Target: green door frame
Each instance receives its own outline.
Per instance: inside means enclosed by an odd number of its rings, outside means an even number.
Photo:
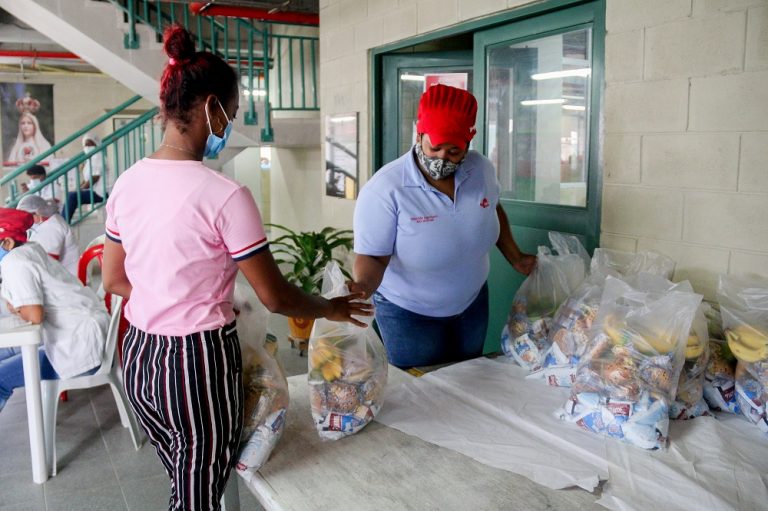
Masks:
[[[383,165],[382,146],[382,139],[384,135],[379,128],[382,112],[383,79],[384,75],[383,56],[419,44],[443,38],[484,30],[584,4],[594,4],[596,13],[594,29],[595,40],[604,41],[605,31],[605,0],[543,0],[478,19],[464,22],[428,33],[371,49],[369,54],[370,58],[371,93],[369,101],[369,127],[371,147],[370,158],[371,174]],[[603,59],[598,63],[596,55],[592,63],[596,66],[600,65],[600,72],[602,76]]]
[[[478,101],[477,132],[477,147],[487,154],[485,126],[487,84],[481,79],[486,73],[486,54],[489,49],[527,40],[536,39],[588,27],[592,27],[592,63],[590,109],[590,134],[588,154],[587,208],[540,204],[513,200],[502,197],[501,201],[511,218],[530,227],[546,229],[553,224],[553,217],[557,217],[558,230],[575,233],[584,233],[586,249],[591,253],[599,244],[602,180],[601,161],[600,118],[603,90],[604,50],[604,11],[602,2],[594,2],[543,16],[526,20],[518,24],[504,26],[475,34],[474,57],[475,86],[473,91]]]
[[[382,101],[383,111],[400,113],[398,108],[400,87],[398,70],[417,70],[427,68],[437,68],[447,71],[473,67],[473,51],[466,51],[424,52],[383,55],[382,59],[383,71],[382,80],[386,83],[382,89]],[[389,119],[386,115],[379,117],[382,125],[381,130],[382,134],[379,153],[382,159],[377,161],[374,169],[378,169],[386,163],[395,159],[401,155],[398,147],[399,137],[400,119],[399,115],[394,125],[387,125]]]

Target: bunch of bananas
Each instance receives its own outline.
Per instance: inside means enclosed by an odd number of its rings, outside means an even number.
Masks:
[[[607,316],[604,321],[602,328],[615,345],[620,346],[629,345],[640,352],[649,355],[670,353],[675,347],[673,336],[666,334],[650,336],[644,336],[629,328],[625,322],[618,320],[612,316]]]
[[[341,351],[336,345],[333,339],[325,338],[318,338],[315,342],[310,344],[309,355],[311,370],[320,372],[324,380],[331,382],[341,378],[343,371],[343,360],[341,355]]]
[[[730,350],[736,358],[744,362],[751,363],[768,360],[768,334],[765,333],[745,324],[740,324],[725,331],[725,336]]]

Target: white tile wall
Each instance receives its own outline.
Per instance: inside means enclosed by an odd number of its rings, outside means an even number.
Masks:
[[[609,134],[605,136],[604,165],[604,180],[609,183],[638,184],[641,180],[640,170],[641,162],[641,136],[636,134],[631,135],[613,134]]]
[[[602,216],[602,227],[603,231],[614,234],[672,240],[681,240],[683,213],[683,194],[679,191],[654,188],[605,184],[603,191]]]
[[[748,72],[738,74],[720,75],[691,79],[690,115],[689,130],[694,131],[758,131],[768,129],[768,71]]]
[[[607,83],[605,94],[605,128],[607,133],[668,132],[680,132],[685,130],[687,122],[688,98],[688,80],[684,79],[649,81],[630,83]]]
[[[709,192],[687,192],[685,206],[684,239],[690,242],[764,252],[768,252],[768,196],[761,194]]]
[[[697,133],[685,134],[645,135],[643,139],[642,156],[642,183],[654,186],[685,188],[699,188],[735,191],[737,187],[737,169],[739,157],[739,135],[734,133]]]
[[[744,52],[745,24],[746,11],[724,13],[700,19],[687,19],[645,28],[645,79],[658,79],[679,77],[702,76],[718,73],[741,71]]]
[[[644,30],[633,30],[631,31],[607,34],[605,46],[606,80],[612,83],[626,81],[637,81],[642,79],[643,73]]]
[[[689,17],[691,9],[691,0],[608,0],[606,7],[606,25],[609,32],[617,32],[661,24],[672,20]]]
[[[421,33],[427,32],[451,25],[459,21],[458,14],[458,0],[418,0],[418,32]]]
[[[745,66],[746,69],[761,69],[768,68],[768,2],[764,2],[759,6],[751,7],[748,11]]]
[[[739,171],[739,190],[746,192],[759,192],[768,193],[768,132],[754,132],[750,133],[744,133],[741,137],[741,153]]]

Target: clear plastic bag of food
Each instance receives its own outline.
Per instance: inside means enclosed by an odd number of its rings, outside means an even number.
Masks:
[[[768,413],[765,408],[768,397],[768,280],[754,276],[748,278],[728,275],[720,277],[718,289],[718,299],[721,311],[724,335],[729,349],[738,361],[735,372],[735,391],[739,412],[757,426],[768,436]]]
[[[377,415],[382,405],[384,388],[386,384],[388,367],[386,354],[382,342],[370,324],[373,318],[359,318],[370,326],[364,328],[345,322],[336,322],[320,319],[315,321],[308,346],[309,372],[308,379],[311,411],[319,436],[325,440],[336,440],[358,432]],[[336,262],[326,266],[323,283],[323,296],[327,298],[348,295],[344,277]]]
[[[684,362],[687,340],[693,319],[702,297],[689,291],[690,284],[668,285],[666,290],[660,290],[653,279],[641,278],[633,286],[617,278],[607,277],[600,305],[600,310],[590,331],[590,342],[579,364],[569,400],[557,413],[560,418],[577,424],[584,429],[609,436],[645,449],[658,449],[666,446],[669,422],[669,408],[676,394],[679,376]]]
[[[705,312],[706,307],[703,302],[695,314],[692,326],[686,341],[685,354],[685,362],[681,371],[675,400],[670,405],[670,419],[685,420],[709,414],[709,408],[703,397],[706,371],[710,357],[709,338],[707,323]]]
[[[549,332],[547,343],[549,347],[543,357],[542,368],[530,377],[545,379],[550,385],[570,387],[575,379],[577,365],[586,348],[589,339],[588,332],[597,314],[605,283],[606,277],[630,278],[641,273],[656,275],[665,280],[671,275],[674,265],[674,261],[662,255],[652,252],[643,252],[633,253],[597,248],[590,264],[590,274],[557,310]]]
[[[581,283],[586,275],[589,259],[582,245],[575,236],[560,233],[550,232],[550,241],[557,253],[544,246],[538,247],[537,266],[522,284],[515,295],[507,322],[502,332],[501,345],[504,354],[525,368],[532,371],[540,368],[545,355],[549,348],[548,335],[550,326],[555,313],[571,292]]]
[[[243,366],[244,410],[243,428],[236,470],[245,480],[250,480],[266,462],[283,433],[289,401],[288,387],[285,372],[267,346],[273,346],[277,343],[268,343],[267,328],[269,312],[258,299],[250,286],[241,286],[237,284],[235,290],[234,305],[237,315],[237,328],[241,349]]]

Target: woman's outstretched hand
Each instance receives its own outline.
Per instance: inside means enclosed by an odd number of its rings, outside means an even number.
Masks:
[[[331,303],[331,312],[325,316],[327,320],[336,321],[344,321],[349,322],[361,327],[366,327],[366,324],[352,317],[353,316],[369,316],[373,315],[373,307],[370,303],[359,301],[363,297],[363,293],[350,293],[349,295],[333,298],[328,301]]]

